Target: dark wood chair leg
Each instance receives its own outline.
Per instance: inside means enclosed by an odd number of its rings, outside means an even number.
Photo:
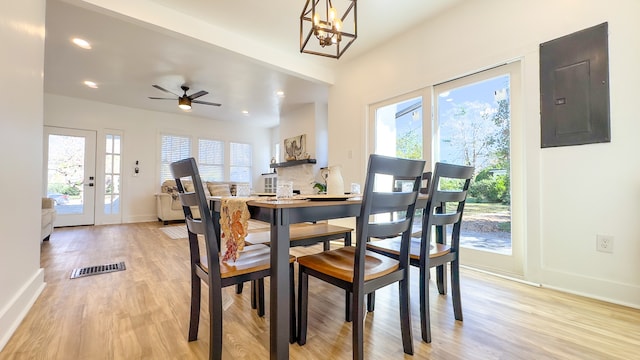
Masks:
[[[364,322],[364,294],[358,294],[360,295],[353,294],[352,317],[353,318],[352,325],[352,345],[353,359],[364,359],[364,346],[363,342]]]
[[[264,278],[261,278],[257,280],[258,288],[257,293],[258,291],[258,310],[257,312],[259,317],[263,317],[265,314],[265,303],[264,282]]]
[[[258,298],[257,287],[258,285],[256,280],[252,280],[251,285],[251,308],[253,309],[257,309],[258,305]]]
[[[193,341],[197,340],[198,331],[199,325],[200,314],[201,294],[201,286],[202,288],[201,279],[192,271],[192,275],[191,298],[190,321],[189,330],[188,341]]]
[[[407,270],[406,275],[407,277],[399,283],[400,314],[401,332],[403,344],[403,349],[405,354],[413,355],[413,343],[412,338],[410,306],[409,303],[410,301],[409,290],[410,292],[408,279],[409,273]]]
[[[329,251],[330,249],[330,242],[328,241],[324,241],[323,244],[323,251]]]
[[[345,321],[350,323],[353,319],[352,314],[352,303],[353,305],[352,298],[353,298],[352,293],[347,290],[345,292]]]
[[[222,321],[215,321],[214,319],[222,320],[222,303],[221,288],[215,286],[209,285],[209,302],[210,326],[209,359],[218,360],[222,360],[223,323]]]
[[[447,291],[447,286],[446,275],[447,271],[446,268],[446,264],[435,267],[437,268],[436,269],[436,278],[438,290],[440,294],[445,295]]]
[[[375,292],[372,292],[367,295],[367,311],[369,312],[373,312],[375,308]]]
[[[459,264],[458,260],[454,260],[456,261],[451,262],[451,283],[452,299],[454,310],[454,316],[456,320],[462,321],[463,319],[461,301],[460,283]]]
[[[344,242],[344,246],[351,246],[352,244],[352,239],[351,232],[349,232],[345,234]]]
[[[241,294],[243,290],[243,283],[240,283],[236,284],[236,294]]]
[[[420,297],[419,301],[420,305],[421,332],[422,340],[430,344],[431,340],[430,321],[429,306],[429,268],[425,269],[424,265],[420,267],[419,283],[419,287]]]
[[[303,267],[299,266],[298,289],[298,322],[297,333],[298,331],[297,341],[299,345],[304,345],[306,342],[307,331],[308,291],[308,274],[304,272]]]

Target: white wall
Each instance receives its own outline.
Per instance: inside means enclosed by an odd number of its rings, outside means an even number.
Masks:
[[[524,139],[514,139],[513,145],[521,147],[524,157],[513,161],[524,161],[523,181],[525,205],[524,233],[526,249],[525,279],[548,286],[640,308],[640,161],[636,158],[640,150],[640,122],[637,115],[637,86],[640,82],[640,42],[636,40],[640,31],[640,2],[635,0],[589,1],[555,0],[524,1],[486,0],[466,2],[373,51],[341,65],[329,98],[329,163],[343,163],[345,183],[360,179],[367,160],[365,132],[368,104],[433,85],[515,59],[522,61]],[[612,143],[541,149],[539,122],[539,67],[538,44],[598,24],[609,22],[610,98]],[[595,252],[596,234],[614,235],[615,239],[613,254]],[[352,157],[348,154],[351,148],[355,150]]]
[[[237,131],[237,127],[232,123],[201,118],[150,111],[125,107],[50,94],[44,94],[44,125],[97,131],[99,140],[107,129],[115,129],[124,131],[122,160],[123,164],[122,198],[123,223],[157,220],[154,194],[160,190],[159,169],[159,138],[161,133],[168,133],[189,136],[195,139],[199,137],[227,141],[225,156],[228,164],[228,142],[253,143],[253,185],[260,184],[260,173],[269,172],[270,154],[266,149],[270,149],[270,130],[258,128],[247,131]],[[140,161],[140,173],[136,178],[132,174],[135,160]],[[104,157],[103,141],[98,140],[98,157]],[[97,178],[101,178],[101,169],[98,169]]]
[[[2,48],[0,59],[0,104],[1,114],[0,123],[3,130],[0,134],[0,165],[2,172],[0,187],[3,191],[3,204],[0,208],[0,350],[3,348],[44,287],[44,271],[40,268],[41,166],[43,109],[42,100],[43,89],[44,31],[45,5],[44,0],[26,0],[2,6],[5,10],[0,13],[0,41]]]
[[[281,162],[285,162],[283,141],[287,138],[297,136],[302,134],[306,134],[306,145],[307,151],[314,160],[315,158],[317,162],[314,166],[306,165],[304,169],[297,169],[297,167],[283,168],[278,169],[279,175],[285,175],[285,179],[294,181],[294,188],[300,190],[304,193],[313,193],[313,178],[316,181],[321,181],[319,174],[320,168],[327,166],[328,152],[327,147],[328,141],[327,137],[328,135],[327,104],[321,103],[308,103],[292,109],[281,115],[280,122],[277,133],[281,150],[280,157]],[[291,178],[304,177],[303,184],[298,184]]]

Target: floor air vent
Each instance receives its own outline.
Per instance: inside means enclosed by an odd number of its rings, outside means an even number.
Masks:
[[[108,264],[104,265],[92,266],[81,268],[77,268],[72,271],[70,278],[73,279],[88,276],[113,272],[126,270],[124,261],[119,263]]]

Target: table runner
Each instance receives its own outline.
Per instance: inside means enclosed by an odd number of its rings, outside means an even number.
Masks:
[[[222,261],[226,262],[231,261],[235,262],[239,256],[238,252],[244,249],[245,240],[248,230],[248,222],[250,215],[247,205],[248,198],[223,197],[221,200],[220,223],[221,229],[221,243]]]

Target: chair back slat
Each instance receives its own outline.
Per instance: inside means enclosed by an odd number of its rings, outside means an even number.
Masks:
[[[465,200],[467,196],[467,191],[457,190],[458,191],[444,190],[440,190],[434,193],[433,201],[438,202],[460,202]]]
[[[376,206],[371,209],[371,214],[388,213],[405,210],[411,203],[415,201],[416,194],[413,192],[373,192],[371,201],[377,204]]]
[[[205,227],[201,220],[194,220],[191,216],[187,216],[186,219],[186,223],[188,231],[192,232],[192,233],[200,235],[204,235],[205,233]]]
[[[375,238],[383,238],[389,236],[389,234],[400,234],[406,231],[411,228],[411,218],[405,217],[401,221],[397,221],[385,223],[372,223],[369,227],[369,236]]]
[[[448,225],[453,224],[459,221],[461,217],[461,213],[459,212],[454,212],[456,213],[440,214],[433,214],[431,215],[432,219],[431,224],[439,226],[444,225]]]
[[[413,216],[424,170],[425,162],[421,160],[413,160],[396,158],[373,154],[369,158],[367,174],[363,194],[362,206],[357,222],[357,245],[354,264],[354,287],[363,286],[365,253],[367,239],[374,237],[384,238],[401,234],[402,238],[400,261],[400,267],[408,272],[410,232],[413,221]],[[394,179],[414,182],[410,192],[393,192],[394,181],[388,184],[388,188],[384,188],[385,181],[389,182],[388,177],[378,175],[390,175]]]
[[[438,162],[435,165],[429,190],[429,199],[423,215],[421,250],[421,257],[425,256],[429,251],[433,226],[437,228],[437,242],[450,245],[452,251],[458,251],[460,238],[460,228],[470,182],[474,174],[474,167],[464,166]],[[447,180],[447,185],[443,184],[443,180]],[[448,189],[454,185],[455,189]]]
[[[198,206],[198,198],[195,192],[191,192],[193,193],[179,193],[179,195],[182,205],[185,206],[191,207],[192,206]]]

